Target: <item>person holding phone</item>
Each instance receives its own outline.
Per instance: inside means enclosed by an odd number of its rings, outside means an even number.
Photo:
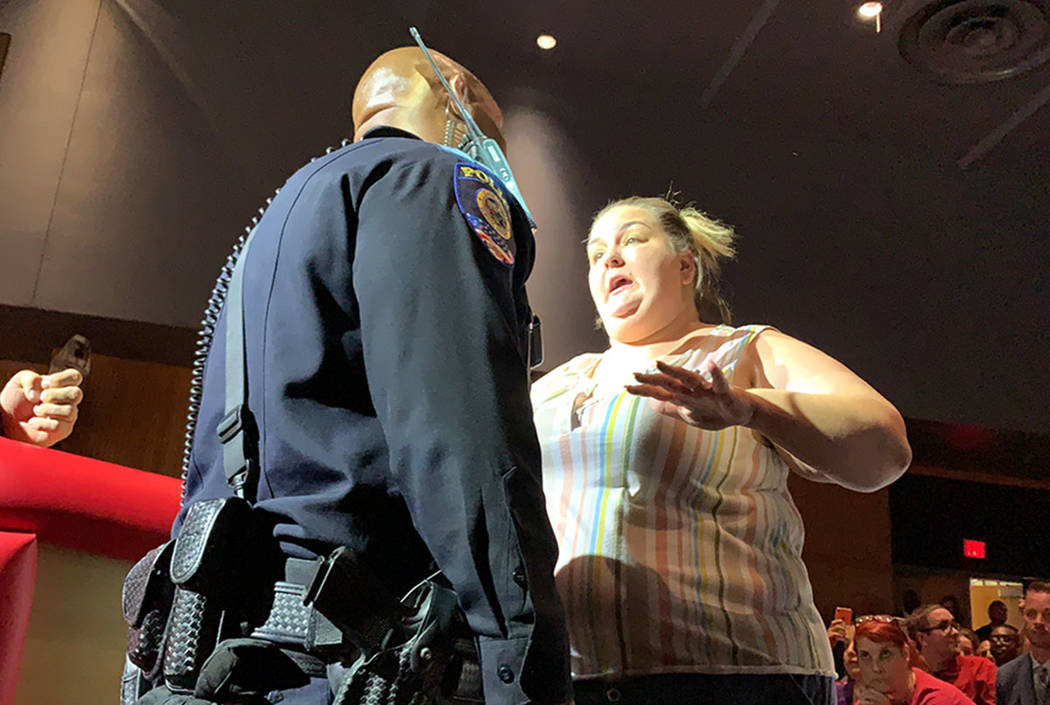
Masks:
[[[0,418],[3,436],[42,447],[50,447],[68,437],[72,432],[78,416],[78,406],[84,397],[80,385],[84,376],[77,369],[69,368],[51,374],[43,375],[28,369],[21,370],[11,377],[0,392]]]
[[[853,692],[858,674],[856,660],[856,655],[852,645],[854,633],[853,616],[853,609],[846,607],[836,607],[834,618],[828,628],[828,635],[832,650],[836,674],[836,705],[852,705],[853,699]]]
[[[852,640],[853,634],[853,612],[851,608],[845,607],[836,607],[834,618],[828,628],[829,643],[831,644],[837,678],[839,683],[847,678],[847,670],[845,666],[844,657],[845,650]]]

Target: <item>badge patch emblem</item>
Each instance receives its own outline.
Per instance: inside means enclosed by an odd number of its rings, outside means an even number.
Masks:
[[[500,237],[506,240],[511,238],[511,230],[510,215],[506,204],[493,192],[487,189],[479,189],[476,198],[480,210],[487,223],[492,226]]]
[[[486,248],[499,262],[508,267],[514,266],[516,247],[513,237],[510,209],[501,184],[491,172],[478,164],[460,162],[455,165],[454,183],[457,203],[468,224]]]

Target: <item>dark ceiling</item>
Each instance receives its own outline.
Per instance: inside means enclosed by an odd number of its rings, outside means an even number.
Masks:
[[[602,1],[507,3],[458,1],[401,3],[91,0],[98,7],[82,87],[31,295],[7,294],[4,303],[184,326],[193,325],[233,238],[265,197],[305,160],[350,133],[347,108],[356,76],[382,50],[409,42],[407,26],[415,23],[429,44],[472,68],[490,87],[507,112],[509,157],[541,229],[532,297],[545,321],[550,365],[605,342],[592,328],[580,242],[592,212],[613,196],[674,190],[739,229],[739,260],[726,268],[725,285],[738,322],[767,322],[824,349],[860,373],[912,417],[1038,432],[1050,432],[1050,281],[1050,106],[1050,62],[1001,82],[949,86],[903,61],[897,33],[921,3],[887,1],[880,33],[855,19],[854,4],[829,0],[653,3]],[[994,19],[1028,11],[1015,0],[989,0],[972,42],[994,42]],[[559,47],[545,55],[533,43],[540,31],[556,35]],[[11,62],[20,38],[13,30]]]

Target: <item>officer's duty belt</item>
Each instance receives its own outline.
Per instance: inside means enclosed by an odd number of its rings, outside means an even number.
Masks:
[[[264,639],[292,651],[289,655],[310,675],[324,675],[324,661],[329,654],[333,654],[343,646],[342,634],[339,629],[313,607],[304,605],[304,597],[308,584],[317,568],[317,561],[292,558],[287,558],[284,567],[284,580],[275,581],[272,607],[264,622],[251,633],[251,637]]]

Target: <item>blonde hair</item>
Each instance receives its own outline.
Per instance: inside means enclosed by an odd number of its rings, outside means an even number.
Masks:
[[[632,196],[615,200],[605,206],[594,216],[592,223],[613,209],[628,206],[644,208],[652,214],[668,237],[675,253],[691,252],[697,265],[697,274],[694,284],[694,304],[702,319],[707,311],[717,312],[723,323],[731,323],[730,308],[718,289],[718,279],[721,272],[721,260],[734,258],[736,252],[734,244],[736,233],[732,227],[704,213],[690,204],[680,207],[668,198]]]

